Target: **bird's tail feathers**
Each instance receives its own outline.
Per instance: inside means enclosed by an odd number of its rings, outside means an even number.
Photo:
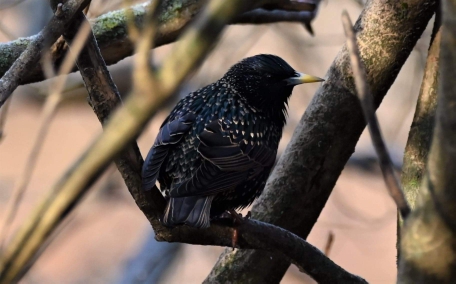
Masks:
[[[214,196],[190,196],[184,197],[170,198],[164,213],[163,220],[164,225],[169,226],[174,226],[184,224],[194,227],[199,228],[208,228],[210,225],[210,214],[211,204]]]

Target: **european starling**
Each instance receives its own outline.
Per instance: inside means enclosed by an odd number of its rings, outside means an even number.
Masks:
[[[169,199],[162,221],[167,227],[184,224],[200,228],[209,227],[211,219],[220,215],[228,210],[241,209],[251,204],[262,192],[275,160],[278,146],[286,120],[288,99],[294,86],[299,84],[324,81],[323,79],[297,72],[281,58],[273,55],[257,55],[243,60],[231,67],[227,73],[218,81],[189,94],[178,103],[161,126],[159,133],[145,161],[142,171],[144,190],[150,190],[155,184],[157,179]]]

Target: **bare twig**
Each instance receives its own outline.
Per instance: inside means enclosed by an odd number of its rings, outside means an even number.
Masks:
[[[182,82],[204,57],[213,46],[214,40],[229,20],[244,9],[245,1],[239,0],[227,2],[220,0],[211,1],[199,21],[195,23],[197,29],[191,29],[177,45],[172,55],[166,59],[162,68],[158,74],[161,83],[159,88],[154,91],[154,95],[134,92],[129,96],[124,106],[113,115],[105,126],[105,130],[74,165],[66,172],[50,192],[51,193],[33,215],[31,220],[24,226],[12,240],[0,262],[0,283],[8,282],[19,277],[30,260],[34,258],[44,242],[70,210],[83,196],[98,175],[120,151],[126,147],[138,134],[148,120],[156,111],[159,105],[175,92]],[[143,204],[138,204],[142,210],[147,209],[151,211],[146,213],[152,224],[159,224],[157,216],[162,214],[164,207],[147,207],[152,202],[146,198],[138,201]],[[164,201],[162,196],[159,201]],[[147,201],[151,202],[144,206]],[[192,54],[191,58],[187,54]]]
[[[364,68],[361,61],[352,24],[348,14],[345,10],[342,16],[342,20],[345,33],[347,37],[347,48],[350,54],[350,58],[357,92],[363,110],[364,116],[367,122],[373,143],[380,161],[380,166],[388,189],[390,194],[394,200],[403,218],[406,218],[410,212],[410,208],[405,197],[397,177],[389,154],[382,137],[381,132],[375,113],[375,109],[372,100],[372,96],[370,93]]]
[[[2,248],[8,235],[10,226],[14,220],[16,213],[33,173],[38,157],[43,145],[48,132],[57,107],[62,99],[62,93],[67,77],[65,76],[60,76],[50,88],[51,93],[47,98],[41,114],[38,132],[29,155],[22,173],[14,189],[5,212],[5,218],[0,229],[0,249]],[[72,52],[67,53],[58,75],[66,74],[73,68],[74,62],[85,43],[90,30],[90,26],[87,22],[84,26],[83,24],[72,46]]]
[[[107,13],[91,21],[93,26],[94,33],[104,59],[107,65],[112,65],[129,56],[134,53],[134,36],[129,38],[129,25],[131,28],[131,15],[134,15],[134,22],[140,27],[144,22],[144,18],[149,4],[144,4],[136,5],[128,9],[124,9]],[[155,38],[155,47],[160,46],[176,41],[185,29],[201,11],[203,6],[204,0],[174,0],[179,2],[179,6],[186,7],[185,9],[174,9],[175,5],[167,5],[166,9],[162,12],[167,17],[160,17]],[[0,62],[0,75],[7,71],[19,56],[31,43],[35,41],[38,35],[29,37],[7,43],[0,44],[0,56],[6,59]],[[20,84],[25,84],[45,80],[40,66],[32,66],[28,74],[23,74]],[[68,48],[61,41],[59,45],[55,45],[52,50],[52,56],[54,64],[58,66]],[[299,11],[313,11],[317,5],[301,5]],[[265,0],[263,1],[254,1],[259,3],[288,2],[281,0]],[[230,24],[236,24],[236,20],[232,20]],[[253,10],[256,6],[247,8]],[[282,10],[287,11],[285,6]],[[257,24],[262,24],[258,20]],[[298,22],[302,22],[300,18]],[[76,68],[71,71],[76,71]]]
[[[317,13],[317,8],[313,11],[297,11],[275,10],[271,11],[259,8],[241,15],[233,21],[237,24],[261,24],[281,22],[296,22],[301,23],[304,25],[311,35],[313,35],[313,31],[311,27],[311,22],[315,17]]]
[[[157,17],[156,12],[162,1],[157,0],[153,2],[153,4],[149,6],[148,12],[145,20],[146,24],[141,33],[141,35],[136,44],[137,55],[134,60],[135,70],[133,77],[133,85],[135,90],[142,93],[147,93],[158,87],[156,80],[156,74],[152,73],[151,62],[151,55],[150,51],[154,45],[154,39],[157,29]]]
[[[238,242],[238,247],[244,249],[258,249],[276,252],[286,256],[287,259],[293,263],[303,272],[308,274],[320,283],[367,283],[364,279],[349,273],[326,257],[322,252],[304,240],[292,233],[279,227],[252,219],[247,219],[235,228],[239,231]],[[233,222],[223,222],[211,222],[211,227],[207,229],[197,229],[184,226],[177,227],[173,229],[167,229],[157,232],[156,239],[160,241],[190,243],[188,244],[211,245],[231,247],[233,232],[233,228],[228,226]]]
[[[0,80],[0,108],[21,82],[23,77],[25,77],[35,66],[41,57],[41,53],[44,46],[44,42],[55,42],[63,33],[67,29],[77,12],[80,12],[91,0],[68,0],[62,7],[60,15],[54,15],[46,27],[36,36],[35,36],[26,49],[13,64]]]
[[[155,108],[153,104],[157,102],[157,96],[150,96],[134,92],[126,103],[126,107],[119,110],[105,127],[105,131],[74,167],[71,168],[54,189],[58,194],[50,197],[37,215],[39,220],[32,220],[33,233],[38,232],[38,237],[33,240],[45,239],[50,232],[49,227],[44,228],[39,224],[44,220],[51,225],[50,230],[64,217],[70,207],[74,205],[85,192],[87,187],[107,161],[133,137],[143,122],[134,120],[133,114],[138,115],[140,120],[147,120]],[[165,63],[163,69],[158,75],[165,79],[160,82],[165,82],[157,91],[163,91],[174,92],[182,80],[196,63],[212,45],[212,41],[203,41],[204,36],[214,38],[216,34],[226,22],[242,8],[242,1],[238,1],[227,4],[223,1],[212,1],[209,7],[210,13],[198,24],[200,28],[189,33],[180,44],[184,46],[177,49],[178,58],[174,53]],[[315,249],[289,232],[277,232],[280,238],[270,238],[268,226],[260,228],[251,227],[247,225],[255,221],[247,221],[245,233],[241,228],[242,236],[241,243],[244,239],[251,247],[284,250],[290,253],[290,259],[319,279],[345,279],[344,283],[366,283],[361,278],[349,274],[332,263],[319,251],[317,259],[337,270],[327,276],[327,270],[320,270],[314,275],[314,270],[308,267],[310,258],[301,253],[295,253],[296,247],[304,246],[303,250],[313,255]],[[224,245],[218,233],[222,233],[222,240],[231,244],[231,229],[225,226],[220,227],[215,225],[205,232],[191,228],[182,227],[171,230],[164,227],[158,222],[156,214],[149,214],[149,218],[157,233],[158,239],[170,241],[177,241],[181,238],[183,242]],[[33,256],[35,248],[30,247],[30,241],[26,241],[32,232],[26,228],[13,243],[13,248],[19,249],[13,256],[22,254],[21,259],[27,258],[29,254],[23,254],[24,251],[31,251]],[[184,47],[195,46],[195,44],[203,44],[197,49],[193,49],[193,54],[197,58],[187,58]],[[177,62],[181,63],[178,72],[174,72],[168,65],[175,66]],[[151,208],[155,212],[162,214],[162,208]],[[157,93],[159,99],[163,99],[164,94]],[[11,266],[13,264],[9,261],[1,263]],[[280,241],[283,237],[294,241]],[[192,61],[193,65],[183,60],[185,58]],[[144,199],[138,202],[146,202],[150,200]],[[270,239],[263,241],[257,242],[263,238]],[[214,22],[214,17],[218,17],[218,21]],[[291,247],[285,248],[290,243]],[[282,230],[274,227],[274,230]],[[172,77],[168,72],[172,72]]]

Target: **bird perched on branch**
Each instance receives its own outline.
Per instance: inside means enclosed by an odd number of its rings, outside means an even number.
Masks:
[[[166,192],[168,203],[161,222],[168,226],[174,226],[184,224],[194,227],[203,228],[209,227],[211,219],[220,215],[228,210],[241,209],[251,204],[263,191],[267,178],[273,166],[287,115],[287,103],[294,86],[304,83],[325,81],[323,79],[297,72],[280,57],[272,55],[257,55],[243,60],[231,67],[223,77],[216,82],[189,94],[178,103],[161,126],[159,133],[145,161],[142,171],[144,190],[152,190],[158,178],[161,190]]]

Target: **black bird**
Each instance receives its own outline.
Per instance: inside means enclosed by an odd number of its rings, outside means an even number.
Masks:
[[[144,190],[151,190],[158,179],[161,188],[169,198],[162,222],[169,227],[182,224],[202,228],[209,227],[211,219],[220,215],[228,210],[244,208],[252,203],[261,193],[275,160],[278,146],[286,120],[288,99],[294,86],[299,84],[324,81],[323,79],[297,72],[280,57],[272,55],[257,55],[243,60],[231,67],[223,77],[216,82],[189,94],[179,102],[161,126],[159,133],[145,161],[142,171]]]

